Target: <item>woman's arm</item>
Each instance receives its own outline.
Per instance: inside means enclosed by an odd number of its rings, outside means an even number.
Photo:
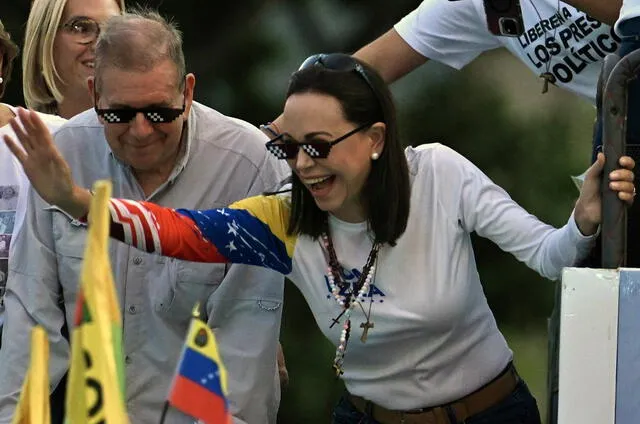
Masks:
[[[287,219],[286,213],[288,209],[280,198],[273,196],[266,197],[259,196],[243,200],[227,208],[196,211],[192,210],[167,208],[151,203],[111,198],[109,207],[112,221],[111,228],[111,236],[144,251],[190,261],[215,263],[227,262],[261,266],[286,274],[291,272],[291,257],[295,240],[291,237],[286,236],[284,230]]]
[[[439,151],[437,167],[439,173],[446,176],[451,187],[460,187],[448,194],[451,205],[458,201],[458,215],[461,219],[461,225],[467,232],[474,232],[493,241],[503,250],[510,253],[546,278],[553,279],[559,278],[563,267],[572,266],[585,257],[591,248],[601,219],[600,178],[607,178],[609,189],[617,192],[619,199],[630,204],[634,196],[632,168],[635,162],[629,157],[623,156],[620,161],[621,168],[606,176],[602,175],[604,156],[600,154],[597,161],[589,170],[573,213],[565,226],[558,229],[544,223],[517,204],[505,191],[490,180],[487,176],[468,160],[450,149],[443,147]]]
[[[186,260],[204,262],[228,262],[263,266],[287,275],[291,270],[291,257],[296,238],[286,235],[289,209],[282,198],[274,196],[266,197],[258,196],[235,203],[228,208],[199,211],[187,210],[175,210],[150,203],[116,199],[110,200],[111,236],[142,250]],[[10,137],[4,136],[6,144],[22,165],[33,187],[46,202],[57,206],[78,219],[85,220],[89,212],[91,193],[75,184],[68,165],[53,142],[52,137],[47,128],[35,112],[19,108],[18,113],[22,126],[14,119],[10,122],[22,147]]]

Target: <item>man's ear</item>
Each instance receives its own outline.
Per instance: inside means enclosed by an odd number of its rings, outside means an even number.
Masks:
[[[194,90],[196,81],[194,73],[188,73],[185,77],[185,108],[184,117],[188,116],[193,101],[194,95]]]
[[[95,89],[95,81],[94,77],[89,77],[87,80],[87,84],[90,96],[91,96],[93,102],[94,108],[97,108],[98,103],[99,99],[99,96]],[[105,123],[102,117],[98,116],[99,121],[104,125]]]

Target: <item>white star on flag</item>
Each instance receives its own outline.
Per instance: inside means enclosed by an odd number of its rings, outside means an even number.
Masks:
[[[227,223],[228,229],[228,234],[232,234],[235,236],[239,235],[238,234],[237,227],[237,223],[236,226],[235,226],[229,223]],[[235,224],[235,223],[236,222],[232,223]]]

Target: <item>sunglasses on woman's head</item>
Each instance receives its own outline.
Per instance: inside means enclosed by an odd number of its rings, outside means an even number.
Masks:
[[[297,71],[309,68],[313,66],[321,66],[328,70],[350,72],[348,71],[353,71],[360,75],[375,94],[376,91],[363,66],[359,63],[351,56],[346,54],[338,53],[326,54],[322,53],[313,55],[304,60]]]
[[[140,108],[142,109],[128,108],[100,109],[96,107],[95,110],[98,115],[108,123],[129,123],[138,113],[142,113],[147,120],[152,123],[168,123],[173,121],[179,117],[185,110],[185,105],[183,104],[182,108],[154,107]]]
[[[310,158],[317,159],[327,158],[332,147],[336,144],[346,139],[356,133],[372,125],[373,124],[365,124],[354,129],[332,141],[320,141],[303,143],[296,140],[287,133],[282,133],[277,137],[266,143],[266,149],[278,159],[295,159],[301,147]]]

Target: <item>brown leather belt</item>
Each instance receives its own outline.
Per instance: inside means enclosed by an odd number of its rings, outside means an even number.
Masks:
[[[348,398],[358,411],[366,414],[382,424],[454,424],[449,418],[450,414],[455,417],[456,423],[463,423],[469,418],[497,404],[514,391],[520,379],[513,365],[511,363],[501,374],[489,383],[472,393],[454,402],[439,406],[407,411],[399,411],[389,410],[366,400],[361,397],[349,394]]]

